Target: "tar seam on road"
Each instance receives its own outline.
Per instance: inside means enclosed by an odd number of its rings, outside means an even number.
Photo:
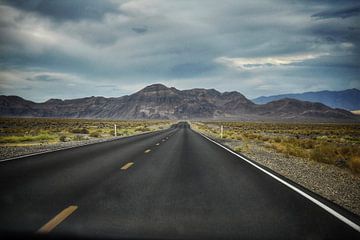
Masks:
[[[360,232],[360,226],[355,223],[328,206],[306,193],[294,186],[282,179],[278,177],[266,170],[251,161],[244,157],[227,148],[219,143],[209,138],[203,134],[199,132],[198,133],[206,139],[212,142],[226,150],[245,161],[253,166],[257,168],[266,174],[270,176],[286,186],[298,193],[320,207],[326,211],[346,224],[359,232]]]
[[[37,232],[38,233],[47,233],[51,232],[54,228],[62,222],[75,211],[78,207],[73,205],[71,206],[70,206],[59,213],[53,218],[39,229]]]
[[[126,170],[131,167],[134,163],[132,162],[130,162],[121,167],[121,170]]]
[[[148,153],[152,150],[148,149],[144,151],[144,153]]]

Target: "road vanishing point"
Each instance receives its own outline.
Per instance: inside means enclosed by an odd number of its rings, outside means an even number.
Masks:
[[[89,145],[36,155],[0,162],[0,236],[11,236],[17,234],[51,236],[62,236],[98,238],[130,238],[141,239],[145,238],[180,239],[194,238],[213,239],[225,238],[258,239],[329,239],[333,238],[360,239],[359,217],[323,198],[232,151],[192,130],[187,122],[181,122],[165,130]]]

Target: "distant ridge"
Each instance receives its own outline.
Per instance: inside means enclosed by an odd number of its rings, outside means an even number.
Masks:
[[[288,98],[270,102],[266,104],[255,104],[240,93],[235,91],[222,93],[214,89],[205,89],[199,88],[187,90],[179,90],[173,87],[169,88],[161,84],[152,84],[133,94],[116,98],[94,97],[89,97],[69,100],[51,99],[42,103],[35,103],[31,101],[25,100],[17,96],[0,96],[0,116],[37,117],[82,118],[138,119],[243,119],[247,120],[276,119],[284,120],[301,119],[316,119],[324,121],[335,120],[358,120],[359,117],[346,110],[331,108],[320,103],[315,103]]]
[[[264,104],[275,100],[279,100],[285,98],[291,98],[306,101],[315,102],[319,102],[333,108],[340,108],[345,109],[351,111],[360,109],[360,90],[353,88],[355,89],[351,89],[340,91],[330,91],[308,92],[296,94],[287,94],[268,96],[262,96],[251,100],[255,103],[260,104]]]

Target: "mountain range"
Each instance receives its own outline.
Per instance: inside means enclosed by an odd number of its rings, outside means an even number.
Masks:
[[[235,91],[222,93],[214,89],[201,89],[179,90],[173,87],[167,87],[161,84],[152,84],[133,94],[115,98],[95,97],[89,97],[69,100],[51,99],[42,103],[36,103],[17,96],[0,96],[0,116],[41,117],[82,118],[138,119],[243,119],[310,119],[336,120],[347,119],[360,119],[350,112],[342,109],[337,109],[331,108],[321,103],[316,103],[287,98],[270,102],[265,104],[257,104],[251,101],[240,93]]]
[[[260,104],[264,104],[269,102],[286,98],[298,99],[298,100],[314,102],[319,102],[324,104],[333,108],[340,108],[352,111],[353,110],[360,110],[360,90],[353,88],[355,89],[349,89],[341,91],[329,91],[307,92],[295,94],[287,94],[268,96],[262,96],[251,100],[255,103]]]

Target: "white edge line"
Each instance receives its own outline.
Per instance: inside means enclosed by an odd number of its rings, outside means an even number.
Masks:
[[[268,171],[259,166],[246,158],[227,148],[221,144],[211,139],[203,134],[199,132],[195,131],[208,140],[214,143],[245,161],[257,168],[268,175],[272,177],[283,184],[301,195],[314,203],[325,210],[329,213],[337,218],[357,231],[360,232],[360,226],[355,223],[328,206],[304,192],[298,188],[294,186],[280,178]]]
[[[3,159],[0,160],[0,163],[10,161],[28,157],[44,154],[54,152],[70,149],[75,148],[91,145],[96,144],[114,141],[121,139],[130,138],[130,137],[139,136],[151,133],[159,132],[164,131],[169,129],[163,129],[161,130],[153,131],[137,134],[129,136],[126,136],[108,139],[103,141],[96,142],[86,143],[80,145],[67,147],[51,150],[42,151],[24,155]]]

